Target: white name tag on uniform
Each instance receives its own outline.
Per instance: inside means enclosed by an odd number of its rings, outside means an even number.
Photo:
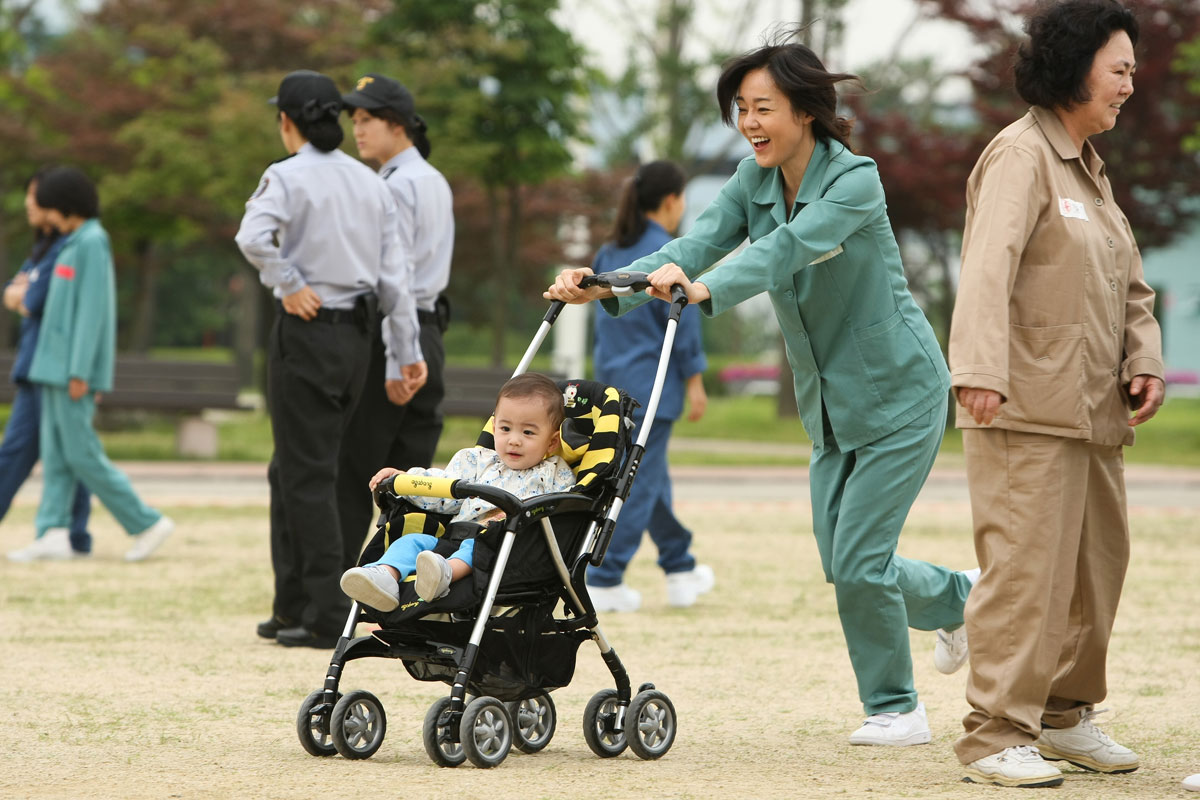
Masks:
[[[1073,218],[1088,221],[1088,217],[1086,213],[1086,209],[1083,203],[1067,198],[1060,198],[1058,200],[1058,207],[1061,215],[1065,218]]]
[[[809,266],[815,265],[831,259],[839,255],[844,251],[842,245],[838,245],[834,249],[815,259],[809,263]]]

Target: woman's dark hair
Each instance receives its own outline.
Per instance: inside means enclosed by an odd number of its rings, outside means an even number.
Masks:
[[[1096,54],[1116,32],[1124,30],[1136,47],[1138,39],[1139,26],[1132,12],[1116,0],[1066,0],[1062,2],[1047,2],[1043,0],[1027,20],[1025,28],[1029,38],[1018,50],[1014,71],[1016,91],[1025,102],[1047,108],[1069,108],[1090,100],[1086,82]]]
[[[30,257],[33,262],[38,262],[52,244],[61,236],[60,232],[51,225],[46,228],[37,227],[34,231],[34,241]],[[42,166],[25,182],[26,193],[33,186],[36,200],[36,186],[44,175],[49,171],[50,167]]]
[[[815,53],[804,44],[784,42],[766,45],[731,59],[725,63],[717,85],[717,97],[723,120],[727,125],[736,126],[736,98],[745,74],[764,67],[775,84],[788,99],[794,113],[806,112],[814,117],[812,125],[814,134],[821,140],[836,140],[849,149],[849,143],[852,121],[837,114],[837,101],[836,84],[845,81],[861,81],[855,74],[829,72]]]
[[[645,231],[648,224],[645,214],[659,208],[667,196],[681,193],[687,180],[686,172],[672,161],[660,160],[647,163],[639,168],[636,173],[625,181],[619,202],[616,219],[611,237],[620,248],[629,247],[636,243]]]
[[[59,166],[47,170],[38,177],[35,198],[41,208],[57,210],[65,216],[75,215],[88,219],[100,217],[100,208],[98,195],[95,185],[87,175],[77,168],[68,166]]]
[[[301,135],[318,149],[325,152],[331,152],[340,146],[344,137],[344,131],[339,121],[340,109],[312,115],[311,120],[307,115],[299,114],[292,121]]]
[[[394,109],[386,107],[365,109],[368,114],[394,125],[399,125],[405,129],[406,134],[422,157],[428,159],[431,152],[431,143],[427,135],[427,125],[424,119],[415,112],[410,115],[404,115]]]

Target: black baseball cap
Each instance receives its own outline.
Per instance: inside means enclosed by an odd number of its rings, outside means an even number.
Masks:
[[[282,79],[276,96],[271,98],[268,102],[275,105],[294,119],[298,118],[311,101],[316,108],[330,108],[330,104],[337,103],[335,113],[341,113],[341,96],[333,80],[320,73],[309,70],[298,70],[290,73]]]
[[[384,108],[392,109],[405,119],[415,114],[415,101],[410,91],[397,81],[376,73],[368,73],[358,80],[354,91],[342,96],[342,103],[349,108],[362,108],[369,111]]]

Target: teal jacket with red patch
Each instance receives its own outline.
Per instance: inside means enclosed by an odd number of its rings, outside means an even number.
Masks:
[[[29,375],[30,382],[65,388],[72,377],[84,380],[91,391],[106,392],[112,390],[115,355],[116,321],[114,266],[108,234],[97,219],[89,219],[70,234],[55,264],[43,313],[40,333]]]

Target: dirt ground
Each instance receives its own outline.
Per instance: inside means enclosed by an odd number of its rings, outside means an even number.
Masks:
[[[254,626],[269,610],[270,583],[264,508],[171,508],[180,530],[155,559],[138,565],[121,562],[125,538],[104,510],[94,514],[97,554],[88,561],[19,565],[0,560],[0,652],[3,656],[0,798],[309,798],[325,796],[432,798],[656,798],[993,797],[1013,790],[964,784],[950,745],[960,730],[966,672],[943,677],[931,665],[932,634],[912,632],[916,680],[935,736],[930,746],[899,749],[853,748],[845,741],[862,717],[830,590],[823,582],[803,500],[766,506],[695,499],[680,502],[680,513],[697,528],[696,552],[717,570],[717,589],[691,610],[670,610],[650,546],[642,548],[628,579],[645,594],[646,607],[638,614],[606,616],[603,627],[637,684],[649,680],[670,696],[678,712],[679,738],[659,761],[641,761],[631,753],[600,760],[584,744],[580,715],[591,694],[612,684],[593,644],[581,646],[574,681],[553,695],[559,714],[555,739],[538,755],[513,754],[495,770],[438,768],[425,756],[420,739],[423,714],[447,687],[411,680],[400,663],[369,658],[348,664],[341,689],[366,688],[382,699],[388,718],[387,736],[376,756],[364,761],[311,757],[301,749],[294,729],[298,707],[307,694],[323,684],[328,652],[281,648],[255,636]],[[1054,798],[1184,798],[1178,781],[1200,770],[1200,639],[1199,524],[1194,511],[1135,510],[1133,562],[1111,652],[1109,713],[1100,719],[1104,729],[1139,752],[1143,767],[1129,776],[1100,776],[1070,769]],[[917,509],[900,543],[903,554],[964,568],[974,564],[965,505],[943,504]],[[22,546],[30,533],[32,509],[16,508],[0,527],[0,551]]]

